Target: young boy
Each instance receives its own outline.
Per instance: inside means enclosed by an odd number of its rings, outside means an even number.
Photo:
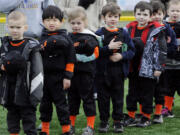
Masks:
[[[98,91],[98,104],[100,115],[100,123],[99,132],[107,132],[109,127],[109,123],[108,122],[110,114],[110,99],[112,98],[113,109],[112,116],[112,117],[114,121],[114,132],[118,133],[123,131],[122,118],[123,120],[123,108],[124,86],[124,81],[127,76],[128,73],[129,61],[134,55],[134,46],[132,41],[128,33],[125,29],[117,27],[119,20],[121,14],[120,7],[114,3],[108,3],[107,5],[103,7],[102,11],[102,15],[106,26],[99,29],[96,33],[97,35],[101,36],[103,41],[103,45],[101,46],[100,47],[100,54],[99,59],[97,59],[96,79],[95,83]]]
[[[8,26],[9,36],[3,37],[2,39],[2,43],[0,55],[1,77],[5,78],[2,82],[0,91],[1,90],[5,91],[4,92],[1,102],[8,110],[7,117],[7,124],[10,135],[18,135],[20,131],[20,122],[22,119],[23,128],[25,134],[30,135],[37,135],[36,126],[36,107],[38,103],[41,99],[43,94],[43,69],[42,60],[39,52],[35,47],[39,44],[36,40],[23,37],[24,32],[28,29],[26,17],[24,14],[18,11],[14,11],[8,15],[8,23],[7,21]]]
[[[73,75],[75,58],[75,51],[71,41],[68,37],[66,30],[62,29],[61,28],[63,21],[63,14],[61,10],[57,7],[55,6],[48,6],[43,12],[42,18],[45,29],[44,28],[43,33],[40,41],[42,45],[42,49],[41,53],[43,58],[44,72],[45,76],[44,83],[44,93],[43,98],[41,102],[40,109],[40,119],[42,122],[42,129],[40,135],[49,135],[49,124],[51,120],[52,116],[53,108],[53,103],[55,104],[58,118],[62,127],[62,131],[64,135],[68,135],[70,130],[69,110],[65,94],[67,89],[70,87],[71,83],[71,79]]]
[[[79,113],[79,110],[81,99],[83,100],[83,107],[85,114],[87,118],[87,128],[85,128],[83,133],[81,134],[84,135],[93,135],[94,133],[94,124],[95,120],[96,110],[95,102],[93,98],[93,88],[95,72],[95,59],[97,59],[99,55],[98,42],[96,37],[97,37],[94,33],[87,29],[87,18],[86,11],[81,7],[75,7],[69,14],[68,20],[72,29],[73,32],[69,34],[69,35],[73,42],[76,51],[76,55],[77,61],[75,65],[75,69],[73,78],[72,79],[72,84],[70,89],[68,92],[68,97],[70,112],[70,117],[72,128],[72,134],[75,134],[75,123],[76,117]]]
[[[167,85],[167,92],[165,98],[165,105],[164,103],[165,108],[162,111],[162,115],[166,117],[174,117],[173,113],[172,112],[172,108],[174,97],[176,90],[180,95],[180,84],[179,80],[180,76],[180,54],[179,50],[180,40],[180,21],[179,23],[180,17],[180,1],[178,0],[173,0],[169,2],[168,9],[167,14],[168,12],[169,17],[167,23],[170,24],[170,25],[176,34],[177,42],[178,47],[176,52],[172,55],[174,55],[173,58],[169,58],[166,63],[166,73],[168,81]]]
[[[135,126],[136,124],[135,117],[135,113],[137,109],[137,102],[141,103],[140,104],[140,112],[142,116],[140,120],[137,124],[138,127],[145,127],[150,125],[150,119],[153,108],[152,103],[153,105],[153,97],[155,88],[156,80],[160,75],[162,70],[162,66],[160,65],[164,63],[165,56],[162,54],[166,54],[166,42],[164,36],[162,32],[162,28],[158,28],[156,27],[160,27],[160,23],[150,22],[150,18],[152,14],[152,9],[151,5],[147,2],[143,1],[139,1],[136,5],[134,9],[134,13],[136,20],[137,21],[132,22],[127,25],[127,27],[132,38],[134,42],[136,50],[136,53],[132,61],[131,60],[129,79],[129,88],[127,98],[126,98],[128,114],[129,117],[124,122],[125,126]]]
[[[165,27],[165,29],[164,31],[166,35],[167,45],[168,50],[167,51],[167,56],[168,58],[172,58],[177,48],[176,36],[175,33],[170,26],[170,25],[163,21],[164,16],[166,15],[166,11],[164,6],[161,2],[157,1],[153,1],[155,2],[151,2],[151,3],[153,10],[152,20],[155,21],[159,22],[161,25]],[[155,105],[155,110],[153,119],[153,123],[159,123],[159,124],[163,123],[163,118],[161,114],[162,108],[164,104],[164,96],[166,89],[166,84],[168,83],[167,79],[169,79],[165,77],[165,73],[167,72],[162,72],[162,73],[157,84],[156,85],[155,94],[154,92],[155,101],[156,107]]]

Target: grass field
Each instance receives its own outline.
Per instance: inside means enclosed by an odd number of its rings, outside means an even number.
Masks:
[[[179,96],[176,95],[175,101],[175,105],[173,109],[175,116],[175,118],[167,118],[165,119],[163,124],[159,125],[153,125],[149,127],[145,128],[135,128],[137,127],[129,128],[130,127],[124,129],[126,130],[121,134],[124,135],[180,135],[180,129],[179,131],[180,125],[180,100]],[[79,135],[82,133],[82,129],[86,126],[86,119],[82,108],[81,106],[80,113],[77,118],[76,125],[76,134]],[[7,111],[1,107],[0,108],[0,135],[9,135],[7,131],[6,119],[6,115]],[[61,133],[61,128],[57,119],[55,110],[54,110],[52,123],[51,121],[50,135],[60,135]],[[101,134],[97,131],[99,123],[99,114],[97,109],[97,115],[96,119],[95,124],[96,135],[103,135],[105,134]],[[111,127],[109,131],[106,135],[115,135],[115,133],[113,133],[112,123],[112,119],[110,119],[110,123]],[[39,116],[39,111],[37,111],[37,127],[40,123]],[[126,83],[125,90],[125,96],[127,93],[127,85]],[[125,105],[124,107],[124,112],[126,112]],[[23,132],[21,132],[20,135],[23,135]]]

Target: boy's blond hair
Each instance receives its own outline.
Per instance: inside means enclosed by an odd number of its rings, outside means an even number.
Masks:
[[[180,5],[180,0],[170,0],[167,7],[168,10],[170,6],[173,5]]]
[[[74,8],[68,13],[68,20],[69,22],[75,19],[80,17],[85,23],[85,27],[87,27],[87,15],[85,9],[81,7],[78,6]]]
[[[19,11],[15,11],[11,12],[8,16],[8,21],[12,20],[15,21],[19,20],[23,21],[24,24],[27,24],[27,17],[25,16],[26,15]]]

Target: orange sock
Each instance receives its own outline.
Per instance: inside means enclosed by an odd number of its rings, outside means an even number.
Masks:
[[[76,115],[75,117],[75,115],[71,115],[70,117],[71,125],[74,126],[75,126]]]
[[[70,131],[70,125],[63,125],[62,128],[62,132],[65,133]]]
[[[172,110],[172,106],[174,97],[166,96],[165,97],[165,107],[167,107],[170,112]]]
[[[143,114],[142,109],[142,104],[139,104],[139,110],[140,114]]]
[[[48,122],[42,122],[42,132],[44,132],[48,134],[49,135],[49,131],[50,123]]]
[[[87,118],[87,126],[88,126],[94,129],[95,117],[96,116],[90,116],[88,117]]]
[[[20,135],[18,133],[16,134],[17,133],[13,133],[9,135]]]
[[[128,116],[134,119],[135,117],[135,112],[128,111]]]
[[[144,114],[142,115],[149,119],[151,119],[151,114],[142,113]]]
[[[155,108],[155,115],[161,115],[162,107],[162,105],[158,104],[157,104]]]

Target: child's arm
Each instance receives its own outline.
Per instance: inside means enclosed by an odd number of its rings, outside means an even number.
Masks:
[[[121,53],[123,60],[128,60],[132,59],[135,54],[135,49],[134,44],[130,36],[126,30],[124,28],[123,30],[124,38],[124,42],[127,46],[127,51],[122,52],[122,55]]]
[[[76,57],[77,61],[83,62],[84,63],[88,62],[93,61],[99,57],[99,48],[97,47],[95,47],[94,52],[91,56],[87,56],[82,54],[76,54]]]
[[[165,37],[165,33],[162,31],[161,30],[158,34],[157,36],[156,34],[155,40],[158,40],[158,42],[159,43],[155,44],[154,51],[154,71],[155,69],[154,74],[155,77],[159,77],[163,69],[163,64],[164,66],[165,62],[167,54],[167,46]]]
[[[74,64],[76,60],[75,51],[75,49],[72,42],[69,40],[69,44],[68,45],[64,50],[64,52],[66,60],[66,66],[64,74],[63,86],[64,90],[68,89],[70,87],[71,83],[71,81],[70,81],[73,75],[74,69]]]

